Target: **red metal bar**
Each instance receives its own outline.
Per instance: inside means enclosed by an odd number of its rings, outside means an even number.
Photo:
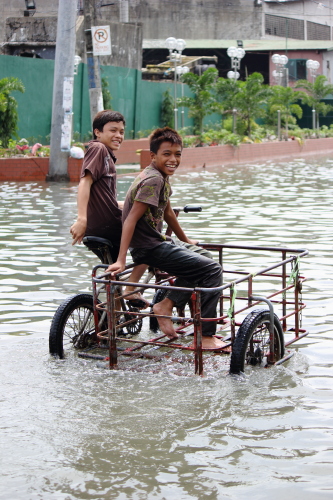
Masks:
[[[282,301],[282,316],[284,317],[283,321],[282,326],[284,333],[287,329],[287,323],[285,318],[286,312],[286,292],[284,292]],[[282,264],[282,289],[285,290],[286,286],[286,264]],[[282,260],[284,261],[286,258],[286,253],[284,250],[282,253]]]
[[[201,293],[198,291],[195,292],[194,311],[194,346],[195,368],[195,374],[202,375],[203,373],[202,345],[202,334],[201,311]]]
[[[230,323],[231,331],[231,341],[233,344],[235,337],[235,320],[234,322],[235,311],[233,301],[233,296],[235,287],[234,283],[231,283],[230,286],[230,303],[229,301],[230,306],[229,308],[231,320],[231,325]]]
[[[116,325],[115,302],[115,293],[116,289],[114,285],[109,285],[106,287],[107,297],[107,312],[108,324],[109,346],[109,368],[113,369],[117,367],[117,358],[116,335]]]

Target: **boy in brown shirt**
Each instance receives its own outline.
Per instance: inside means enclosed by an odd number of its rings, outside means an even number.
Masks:
[[[122,212],[123,202],[117,202],[116,180],[115,153],[120,147],[124,139],[125,125],[125,119],[121,113],[110,110],[103,110],[96,115],[93,122],[93,130],[94,140],[90,141],[89,146],[84,158],[81,173],[77,199],[78,213],[77,219],[70,229],[73,240],[72,244],[80,243],[84,236],[96,236],[108,239],[113,244],[112,257],[113,261],[117,260],[119,250],[122,228]],[[138,282],[147,266],[137,266],[129,279],[133,282]],[[127,298],[132,300],[138,299],[145,301],[145,308],[149,305],[142,297],[138,291]],[[125,293],[132,291],[134,287],[127,287]]]
[[[123,228],[120,249],[117,262],[109,266],[108,270],[113,277],[124,270],[126,262],[126,255],[129,247],[134,261],[139,264],[143,263],[177,276],[175,285],[192,288],[196,286],[206,288],[216,288],[221,286],[222,276],[221,266],[215,261],[200,253],[191,251],[188,247],[197,243],[186,236],[179,223],[171,207],[169,198],[172,193],[168,177],[174,174],[180,163],[182,151],[182,140],[177,132],[169,128],[156,129],[150,138],[151,164],[142,171],[133,183],[126,196],[123,211]],[[189,300],[190,293],[174,290],[170,290],[162,301],[154,305],[153,310],[156,315],[172,316],[172,310],[175,305],[181,307]],[[202,318],[215,318],[217,305],[220,294],[220,289],[202,293],[201,302]],[[215,337],[216,322],[202,322],[203,348],[216,348],[223,347],[224,343]],[[174,339],[178,337],[174,329],[171,319],[158,317],[160,328],[167,337]],[[169,225],[178,238],[184,244],[177,244],[171,239],[161,233],[163,219]]]

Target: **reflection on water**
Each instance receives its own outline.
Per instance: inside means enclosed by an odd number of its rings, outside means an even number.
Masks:
[[[303,325],[311,334],[294,346],[295,356],[284,365],[267,370],[253,369],[244,380],[227,377],[228,359],[217,356],[207,360],[205,378],[191,376],[192,368],[181,354],[171,363],[160,364],[139,360],[133,370],[108,371],[93,361],[72,357],[63,361],[50,360],[48,353],[48,329],[56,307],[69,295],[90,290],[90,270],[98,260],[83,247],[72,247],[68,230],[76,214],[76,185],[32,183],[0,183],[1,250],[0,257],[0,315],[2,403],[1,408],[3,475],[0,499],[185,499],[266,499],[268,488],[270,498],[277,499],[283,495],[295,499],[332,498],[332,325],[333,321],[332,278],[332,162],[328,159],[225,167],[222,171],[210,169],[176,174],[173,181],[173,205],[199,204],[204,207],[202,213],[181,215],[180,219],[188,234],[202,241],[307,248],[311,254],[301,262],[301,270],[309,279],[304,285],[304,299],[308,306],[303,315]],[[227,253],[226,264],[254,271],[267,262],[245,253]],[[133,178],[124,176],[118,180],[122,198]]]

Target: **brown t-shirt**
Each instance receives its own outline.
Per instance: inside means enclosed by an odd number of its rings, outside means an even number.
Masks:
[[[115,156],[112,151],[99,141],[94,140],[89,142],[89,147],[85,155],[81,172],[81,178],[85,176],[87,171],[91,173],[93,181],[91,187],[87,213],[87,227],[85,235],[97,236],[107,238],[119,246],[121,237],[122,223],[121,219],[122,213],[117,204]]]
[[[123,222],[125,221],[133,205],[134,201],[142,202],[147,204],[147,209],[144,215],[138,220],[130,245],[131,248],[152,248],[158,246],[164,241],[172,239],[161,234],[163,222],[164,212],[172,192],[168,177],[164,178],[158,169],[152,163],[139,174],[128,191],[125,201],[123,211]]]

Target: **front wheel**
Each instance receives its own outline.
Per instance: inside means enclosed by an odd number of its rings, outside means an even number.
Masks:
[[[63,359],[68,351],[73,348],[82,349],[88,347],[96,342],[95,328],[93,308],[93,296],[89,294],[79,294],[74,296],[70,297],[59,306],[52,320],[49,337],[49,350],[50,354]]]
[[[270,312],[265,308],[264,310],[255,310],[248,314],[242,323],[239,329],[232,348],[230,367],[230,374],[238,374],[244,371],[245,364],[262,366],[266,366],[269,363],[271,351],[270,346],[270,335],[269,331],[270,319]],[[276,362],[284,356],[284,338],[282,328],[279,320],[276,314],[274,314],[274,339],[273,362]]]

